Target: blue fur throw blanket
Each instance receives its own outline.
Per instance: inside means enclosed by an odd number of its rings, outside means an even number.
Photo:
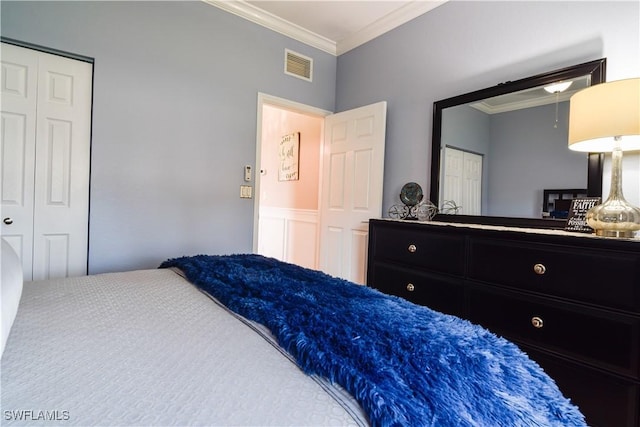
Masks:
[[[294,357],[305,372],[319,375],[341,385],[353,395],[363,408],[373,426],[585,426],[584,416],[561,393],[554,382],[538,366],[513,344],[468,321],[440,313],[395,297],[318,272],[257,255],[198,256],[167,260],[160,268],[177,267],[194,284],[216,298],[234,312],[268,327],[282,346]]]

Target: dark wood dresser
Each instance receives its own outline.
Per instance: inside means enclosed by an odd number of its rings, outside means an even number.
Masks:
[[[383,292],[403,297],[413,302],[468,319],[516,343],[554,379],[562,391],[582,410],[591,426],[640,427],[640,240],[609,239],[555,230],[534,230],[489,226],[374,219],[369,224],[368,285]]]

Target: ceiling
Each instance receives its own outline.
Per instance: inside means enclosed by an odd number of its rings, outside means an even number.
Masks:
[[[450,0],[201,0],[203,1],[295,39],[335,55],[340,55],[437,7]],[[589,83],[576,78],[573,87],[557,96],[546,92],[540,87],[488,99],[471,106],[489,114],[492,114],[568,100],[571,95]]]
[[[568,80],[563,80],[563,82],[571,82],[568,88],[564,89],[560,92],[550,92],[552,86],[548,86],[548,90],[543,86],[535,87],[519,91],[493,97],[469,104],[472,107],[489,114],[494,114],[555,103],[569,101],[570,97],[577,92],[591,85],[591,79],[589,75],[583,76]]]
[[[261,0],[202,0],[206,2],[286,35],[335,55],[340,55],[412,19],[425,13],[446,2],[448,0],[287,0],[283,1]]]

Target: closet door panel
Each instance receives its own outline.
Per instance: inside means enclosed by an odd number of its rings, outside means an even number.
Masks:
[[[0,89],[2,100],[2,107],[0,123],[1,155],[0,163],[2,214],[2,236],[14,249],[19,255],[22,261],[25,280],[32,280],[33,224],[34,196],[35,133],[37,92],[37,80],[38,64],[37,57],[29,50],[2,43],[2,51]]]
[[[38,80],[38,111],[36,141],[36,172],[34,228],[34,280],[81,275],[86,274],[88,235],[88,201],[89,187],[91,87],[92,64],[82,62],[43,53],[39,61]]]

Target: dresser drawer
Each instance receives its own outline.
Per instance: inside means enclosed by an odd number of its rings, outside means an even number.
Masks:
[[[379,225],[375,229],[375,245],[373,245],[373,259],[393,261],[433,271],[462,276],[464,272],[464,264],[465,242],[464,236],[437,232],[420,232],[412,227],[401,228]]]
[[[461,280],[418,272],[407,269],[376,263],[372,270],[374,276],[372,281],[373,287],[385,293],[402,297],[416,304],[427,306],[437,311],[460,316],[462,312],[463,291]]]
[[[510,292],[495,292],[472,287],[469,291],[469,319],[509,339],[562,354],[578,360],[640,380],[639,364],[640,356],[640,317],[625,315],[547,299],[527,297]]]
[[[472,239],[470,243],[469,266],[468,275],[472,279],[509,286],[562,297],[639,312],[640,308],[640,254],[636,253],[589,249],[523,242],[509,242],[486,239]]]
[[[594,369],[574,363],[522,346],[523,350],[542,367],[547,374],[552,377],[564,395],[577,405],[586,418],[587,424],[592,427],[640,427],[640,409],[637,404],[640,400],[640,383],[615,377]]]

